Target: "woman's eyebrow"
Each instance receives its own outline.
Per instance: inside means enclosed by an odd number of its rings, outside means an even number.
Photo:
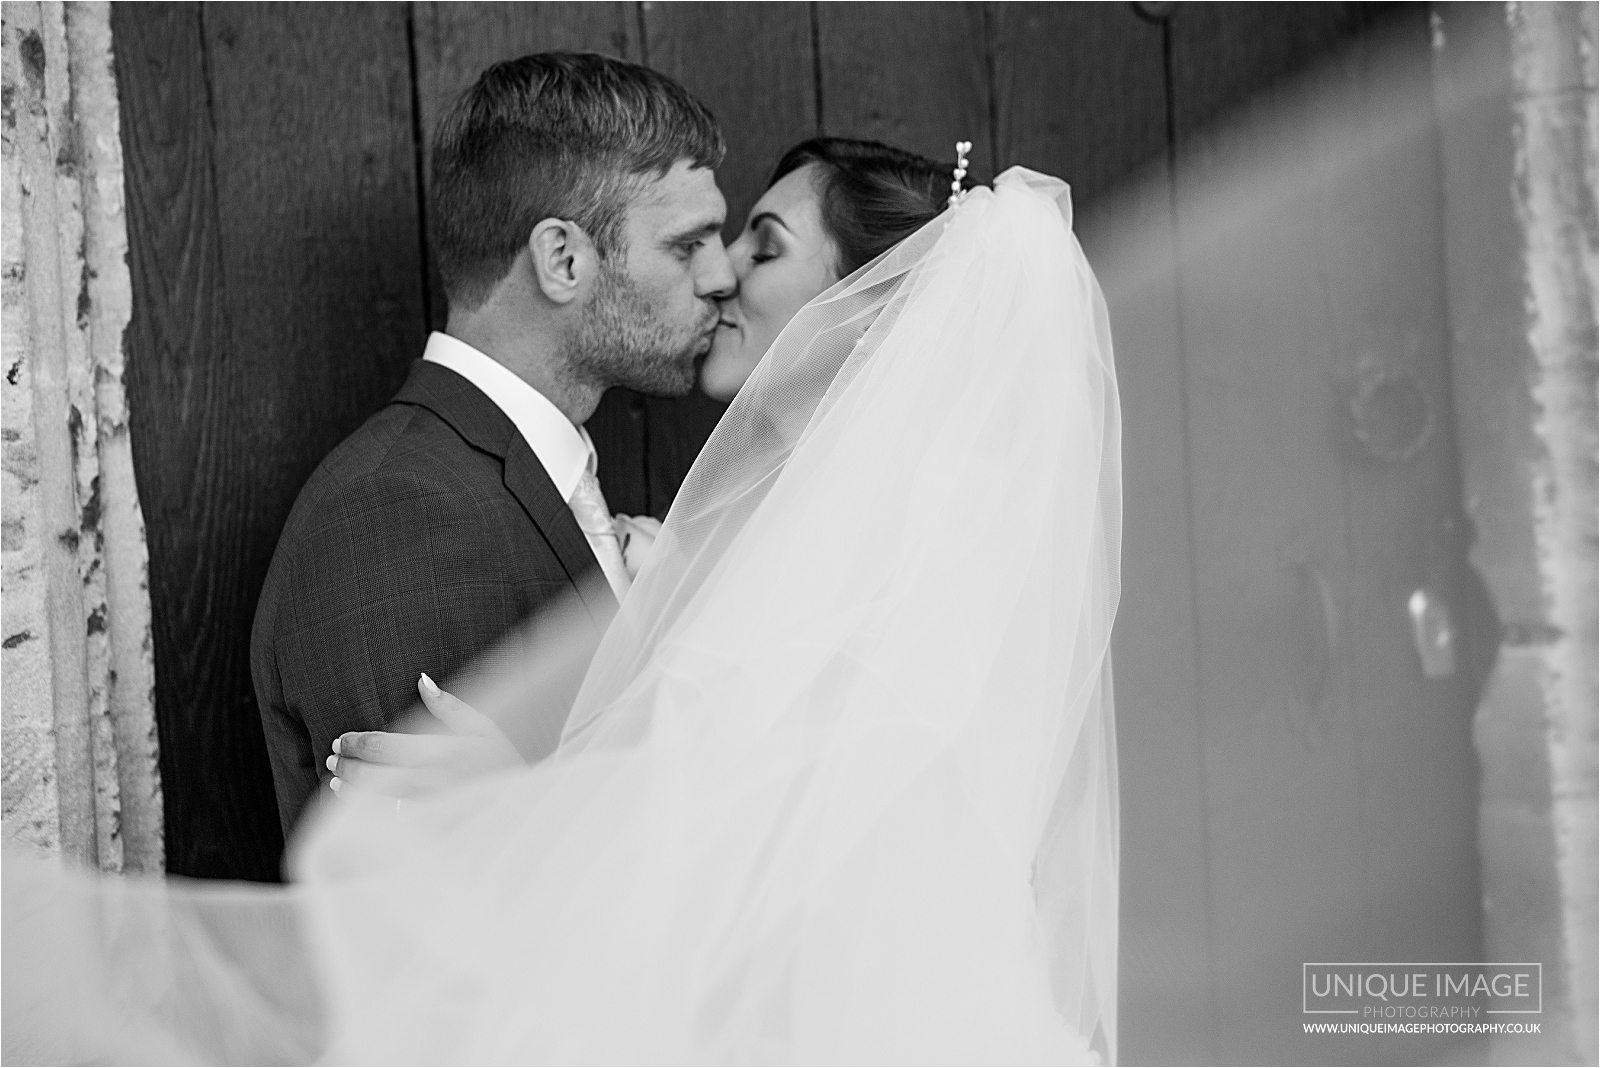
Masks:
[[[761,222],[771,220],[788,232],[793,232],[776,212],[767,211],[754,216],[750,220],[749,227],[752,231],[756,229]]]

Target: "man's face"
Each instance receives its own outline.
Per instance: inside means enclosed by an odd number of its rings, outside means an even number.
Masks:
[[[580,322],[576,357],[606,386],[620,386],[655,396],[681,396],[694,387],[697,360],[709,351],[719,318],[717,301],[731,294],[736,282],[720,236],[726,208],[712,171],[679,161],[663,178],[650,180],[628,205],[620,250],[601,263],[599,276]]]

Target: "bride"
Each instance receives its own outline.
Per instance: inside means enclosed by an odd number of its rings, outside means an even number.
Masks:
[[[884,251],[851,240],[885,230],[897,180],[851,185],[892,159],[913,170],[927,163],[868,146],[822,140],[791,152],[733,251],[742,282],[703,374],[708,391],[738,392],[687,478],[646,564],[587,668],[556,753],[536,765],[508,767],[396,805],[359,781],[391,769],[344,760],[341,802],[322,809],[296,846],[288,890],[87,883],[7,861],[6,1059],[506,1063],[1089,1063],[1115,1060],[1116,794],[1108,647],[1117,598],[1120,527],[1119,411],[1104,304],[1074,235],[1066,185],[1017,167],[960,198]],[[516,666],[521,691],[549,665]]]

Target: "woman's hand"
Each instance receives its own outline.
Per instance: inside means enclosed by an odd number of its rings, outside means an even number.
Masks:
[[[389,732],[349,732],[334,740],[327,766],[335,775],[330,785],[337,795],[353,788],[395,798],[417,797],[498,770],[523,764],[520,754],[492,721],[436,685],[425,672],[418,680],[418,690],[425,707],[449,729],[447,734],[405,734]]]

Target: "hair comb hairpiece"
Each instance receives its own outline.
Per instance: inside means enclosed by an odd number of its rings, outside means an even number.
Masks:
[[[950,197],[947,205],[953,208],[959,203],[965,194],[962,183],[968,172],[967,157],[972,148],[972,141],[958,141],[956,144],[957,162],[954,170]]]

